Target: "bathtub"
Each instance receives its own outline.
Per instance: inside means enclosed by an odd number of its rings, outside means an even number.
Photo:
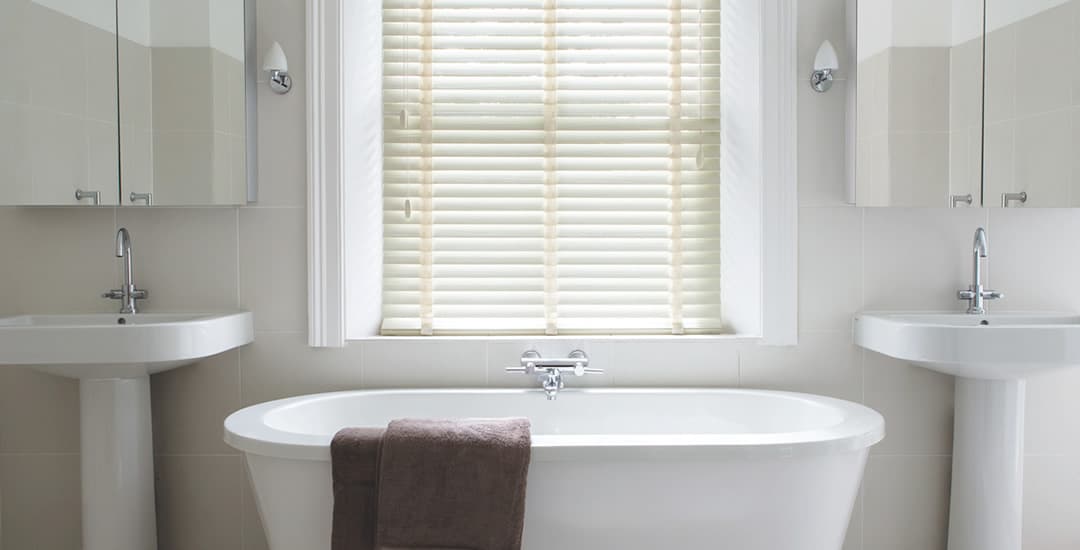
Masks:
[[[329,550],[332,502],[329,443],[335,431],[347,426],[383,426],[391,419],[406,417],[529,417],[533,428],[532,461],[528,478],[524,548],[528,550],[651,550],[664,549],[837,550],[841,548],[870,447],[884,437],[884,419],[875,411],[854,403],[814,395],[750,390],[653,390],[590,389],[562,391],[554,402],[536,390],[433,390],[357,391],[311,395],[259,404],[234,413],[225,420],[225,442],[245,453],[257,504],[271,550]]]

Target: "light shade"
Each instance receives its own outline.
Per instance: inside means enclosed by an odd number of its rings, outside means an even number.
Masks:
[[[835,70],[839,68],[839,64],[837,52],[831,42],[827,40],[820,46],[815,58],[814,65],[814,70],[823,70],[830,69]]]
[[[288,72],[288,64],[286,56],[280,44],[276,40],[268,49],[264,57],[263,71],[275,71]]]

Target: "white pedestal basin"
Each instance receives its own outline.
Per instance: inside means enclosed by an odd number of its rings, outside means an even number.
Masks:
[[[956,375],[955,418],[949,536],[949,550],[1021,550],[1025,378],[1046,371],[1080,365],[1080,315],[1050,313],[1010,313],[975,315],[960,313],[861,313],[855,317],[855,341],[859,346],[936,371]]]
[[[155,314],[29,315],[0,318],[0,365],[17,365],[80,380],[82,506],[83,550],[146,550],[156,548],[156,532],[149,375],[188,364],[254,341],[252,315],[246,311],[214,314]]]

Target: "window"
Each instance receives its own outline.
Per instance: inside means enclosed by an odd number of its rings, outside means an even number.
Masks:
[[[383,273],[381,334],[388,335],[539,334],[698,334],[724,332],[721,308],[720,49],[720,0],[383,0]]]
[[[795,0],[706,0],[703,5],[646,0],[464,0],[385,0],[381,2],[307,0],[308,283],[310,345],[324,347],[386,334],[425,334],[423,308],[430,312],[430,334],[627,334],[669,342],[677,354],[678,316],[671,311],[681,296],[682,333],[715,332],[775,345],[797,342],[797,290],[796,95],[809,80],[797,74]],[[491,65],[490,48],[444,48],[445,43],[507,43]],[[482,129],[530,139],[474,141]],[[432,205],[428,237],[422,230],[424,198]],[[720,198],[705,194],[705,173],[710,172]],[[529,70],[524,74],[485,74],[488,68]],[[471,173],[481,176],[450,186],[440,182]],[[445,100],[467,92],[477,95],[475,102]],[[696,147],[703,145],[706,159],[699,171]],[[519,269],[522,277],[503,277],[499,270]],[[507,260],[495,263],[487,254],[508,253]],[[706,248],[704,233],[718,239],[716,247]],[[610,172],[621,175],[617,182],[598,180]],[[495,101],[500,95],[520,97],[520,102]],[[430,26],[430,50],[420,39]],[[676,172],[679,196],[672,193],[672,174]],[[586,81],[606,84],[608,89],[585,86]],[[704,219],[719,219],[718,233]],[[617,147],[599,137],[615,135]],[[660,105],[642,98],[667,97]],[[425,105],[430,126],[422,124]],[[446,129],[449,121],[466,127]]]

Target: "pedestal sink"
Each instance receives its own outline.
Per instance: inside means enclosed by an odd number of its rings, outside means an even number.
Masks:
[[[1051,370],[1080,365],[1080,315],[1047,313],[1003,313],[975,315],[960,313],[861,313],[855,317],[855,342],[861,347],[936,371],[956,376],[954,445],[948,550],[1021,550],[1025,378]]]
[[[29,315],[0,318],[0,365],[17,365],[80,380],[82,506],[83,550],[146,550],[156,548],[156,532],[149,375],[182,366],[253,342],[253,319],[248,311],[213,314],[153,314]]]

